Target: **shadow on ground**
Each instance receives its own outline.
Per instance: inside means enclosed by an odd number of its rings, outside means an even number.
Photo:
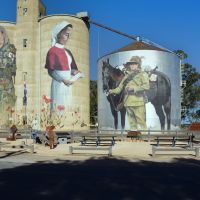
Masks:
[[[5,199],[46,199],[85,200],[108,199],[115,200],[150,199],[152,200],[175,199],[179,200],[200,199],[200,160],[188,159],[176,159],[172,162],[158,162],[144,161],[132,162],[122,159],[100,157],[82,161],[59,161],[50,163],[44,162],[40,162],[33,164],[18,167],[10,169],[4,169],[0,171],[0,198]]]
[[[0,159],[8,157],[12,157],[13,155],[13,157],[19,155],[25,154],[27,152],[24,152],[23,150],[21,151],[8,152],[3,155],[0,156]]]

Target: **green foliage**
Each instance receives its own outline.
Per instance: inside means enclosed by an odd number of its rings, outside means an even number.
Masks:
[[[176,53],[179,57],[180,55],[181,59],[185,59],[189,56],[182,50],[177,50],[173,52]]]
[[[200,119],[199,100],[200,102],[200,73],[196,71],[196,67],[195,69],[191,64],[187,63],[183,63],[182,66],[182,82],[184,82],[186,84],[182,86],[183,93],[183,97],[182,101],[181,106],[186,108],[186,110],[182,111],[181,116],[183,121],[189,121],[190,123],[196,121]],[[179,56],[181,52],[183,56],[183,58],[187,58],[187,54],[183,53],[185,52],[181,50],[178,50],[179,54]]]
[[[92,81],[91,79],[90,84],[90,123],[92,124],[96,124],[97,120],[97,81]]]

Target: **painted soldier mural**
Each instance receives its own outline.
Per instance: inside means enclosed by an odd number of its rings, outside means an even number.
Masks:
[[[178,56],[165,50],[140,42],[136,42],[128,46],[121,48],[116,52],[106,55],[98,60],[99,71],[98,76],[98,112],[99,128],[103,130],[130,130],[146,130],[150,129],[155,130],[172,130],[177,128],[180,124],[180,60]]]
[[[5,112],[9,110],[14,109],[13,107],[15,106],[16,98],[15,94],[14,81],[16,73],[16,50],[14,45],[10,44],[8,36],[4,27],[0,26],[0,119],[2,124],[4,124],[7,119],[5,116]]]
[[[122,80],[117,88],[109,90],[109,94],[118,94],[123,90],[124,95],[123,100],[123,102],[122,102],[126,109],[127,113],[128,120],[130,127],[131,130],[141,129],[145,129],[147,128],[146,124],[145,107],[145,94],[144,92],[149,89],[149,81],[148,74],[145,72],[141,70],[141,58],[138,56],[132,56],[132,57],[129,62],[128,62],[124,65],[125,67],[125,74],[126,74]]]

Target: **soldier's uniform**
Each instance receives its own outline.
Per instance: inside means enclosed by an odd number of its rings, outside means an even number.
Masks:
[[[145,100],[144,91],[149,89],[149,79],[147,73],[140,70],[140,69],[137,71],[128,71],[127,73],[122,80],[117,88],[110,90],[115,94],[119,94],[123,89],[125,94],[123,102],[125,107],[126,107],[128,119],[130,127],[131,130],[135,130],[138,129],[138,125],[140,129],[147,129],[146,125],[145,104]]]
[[[16,50],[14,45],[8,42],[1,48],[0,49],[0,116],[6,115],[3,113],[5,112],[7,108],[12,107],[15,105],[16,98],[15,93],[13,78],[12,77],[16,75]]]

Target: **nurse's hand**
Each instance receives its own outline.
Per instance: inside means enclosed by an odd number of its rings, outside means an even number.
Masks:
[[[73,84],[73,82],[69,80],[63,80],[63,83],[67,86],[69,86]]]
[[[73,75],[75,75],[79,73],[81,73],[81,71],[77,70],[76,69],[73,73]]]

